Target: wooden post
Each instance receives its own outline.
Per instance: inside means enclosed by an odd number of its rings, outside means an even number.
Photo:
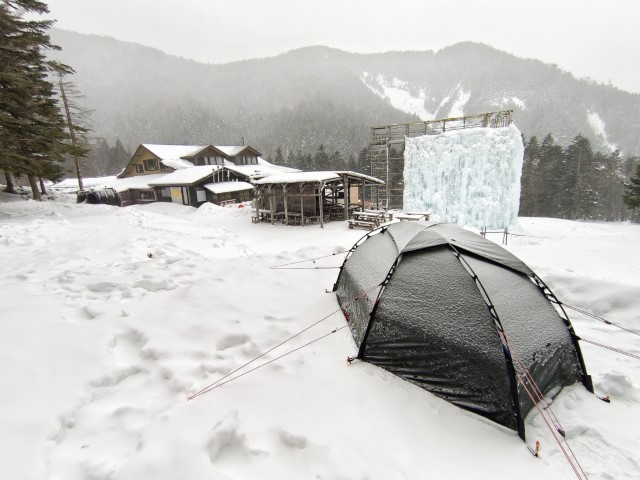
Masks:
[[[288,190],[289,184],[283,184],[283,191],[284,205],[285,219],[285,223],[288,227],[289,224],[288,215]]]
[[[300,214],[301,212],[300,226],[304,226],[304,212],[303,197],[304,183],[301,183],[300,186]]]
[[[258,206],[262,203],[261,198],[261,187],[257,187],[256,195],[254,195],[254,199],[255,213],[256,223],[260,221],[260,211],[259,213],[260,206]]]
[[[345,175],[343,175],[344,201],[344,219],[347,220],[349,219],[349,205],[350,201],[349,196],[349,188],[348,177],[345,173]]]
[[[318,197],[319,197],[320,222],[321,228],[324,228],[323,221],[324,223],[323,212],[323,192],[325,184],[325,182],[324,181],[319,183],[319,193]]]
[[[269,193],[269,204],[270,210],[271,222],[272,226],[275,222],[274,213],[274,198],[272,190],[272,185],[269,185],[269,189],[268,187]]]

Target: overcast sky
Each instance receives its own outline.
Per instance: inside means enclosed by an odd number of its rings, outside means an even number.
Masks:
[[[609,82],[622,89],[640,93],[640,0],[407,0],[396,2],[386,0],[43,0],[50,6],[51,18],[57,19],[57,27],[80,32],[100,34],[157,48],[168,53],[209,63],[219,63],[276,55],[292,49],[312,45],[324,45],[349,51],[367,53],[394,50],[437,50],[457,42],[469,40],[482,42],[521,57],[534,58],[557,65],[579,77],[590,77],[600,82]]]

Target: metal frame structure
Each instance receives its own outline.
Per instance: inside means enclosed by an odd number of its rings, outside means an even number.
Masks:
[[[372,128],[367,156],[367,160],[371,166],[371,175],[384,181],[386,185],[377,191],[376,202],[386,208],[401,209],[403,205],[404,181],[403,177],[405,141],[407,137],[416,137],[426,135],[437,135],[447,131],[474,128],[497,128],[509,126],[513,122],[511,110],[468,116],[402,124],[395,124]]]

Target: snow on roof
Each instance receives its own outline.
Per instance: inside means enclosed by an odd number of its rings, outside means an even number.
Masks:
[[[363,179],[372,183],[375,183],[383,185],[384,181],[378,178],[357,172],[351,171],[337,171],[336,173],[340,175],[342,175],[346,174],[352,177],[355,177]]]
[[[155,155],[162,160],[174,160],[182,158],[186,156],[193,156],[210,145],[199,146],[187,145],[167,145],[145,144],[141,145],[150,151]]]
[[[342,175],[346,174],[350,176],[364,179],[374,183],[384,184],[384,182],[376,178],[361,174],[356,172],[346,171],[327,171],[305,172],[301,172],[280,173],[255,181],[256,184],[283,183],[316,182],[326,181],[340,179]]]
[[[215,194],[217,194],[247,190],[251,190],[255,187],[249,183],[240,181],[234,182],[225,182],[205,184],[204,188],[210,191]]]
[[[255,184],[282,183],[314,182],[316,182],[339,179],[339,175],[335,172],[331,171],[321,171],[319,172],[290,172],[278,173],[256,181]]]
[[[258,165],[262,165],[270,167],[273,167],[274,171],[287,172],[297,172],[301,171],[299,169],[273,164],[267,161],[261,157],[258,157]]]
[[[118,192],[123,192],[130,189],[151,189],[150,183],[162,178],[166,174],[153,174],[151,175],[144,175],[122,178],[116,178],[107,181],[100,185],[96,185],[96,188],[104,187],[113,188]]]
[[[227,166],[227,170],[233,171],[249,178],[261,178],[277,174],[290,172],[299,172],[299,170],[272,164],[263,160],[256,165],[231,165]]]
[[[249,146],[221,146],[215,145],[215,147],[223,152],[228,156],[235,156],[241,152]]]
[[[164,175],[160,178],[149,183],[152,185],[190,185],[209,176],[212,176],[213,172],[220,170],[221,166],[214,165],[194,166],[192,164],[190,168],[184,168]]]
[[[161,159],[161,163],[167,166],[176,170],[193,167],[194,165],[190,161],[182,159]]]
[[[116,179],[116,176],[108,176],[106,177],[86,177],[82,178],[83,187],[86,189],[96,187],[104,187],[105,182],[110,182]],[[51,185],[52,189],[63,191],[77,191],[79,187],[77,178],[68,178],[60,181]]]

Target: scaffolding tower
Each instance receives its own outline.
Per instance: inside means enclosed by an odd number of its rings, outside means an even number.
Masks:
[[[476,115],[403,124],[395,124],[371,128],[371,135],[367,155],[367,160],[371,167],[371,175],[385,182],[385,187],[379,188],[375,202],[384,208],[402,209],[404,189],[404,154],[406,138],[427,135],[437,135],[447,131],[481,127],[490,128],[497,128],[509,126],[512,122],[512,110],[507,110]]]

